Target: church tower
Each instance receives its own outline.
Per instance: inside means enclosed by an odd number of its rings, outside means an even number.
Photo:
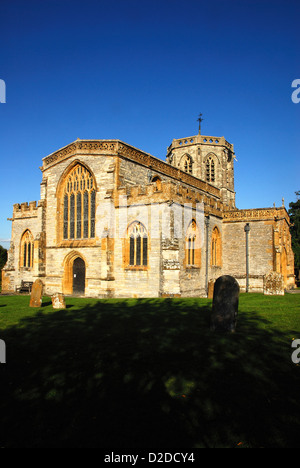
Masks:
[[[227,142],[224,137],[203,136],[200,133],[195,136],[173,140],[167,151],[167,155],[166,159],[169,164],[202,180],[220,189],[223,203],[231,208],[235,208],[234,173],[234,163],[235,155],[233,145]]]

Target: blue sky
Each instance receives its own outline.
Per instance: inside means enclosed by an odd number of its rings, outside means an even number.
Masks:
[[[223,137],[234,144],[236,154],[235,175],[236,202],[238,208],[254,208],[280,206],[284,196],[286,205],[295,200],[295,191],[300,190],[299,171],[299,142],[300,105],[292,102],[292,81],[300,78],[299,0],[212,0],[208,1],[146,0],[22,0],[1,0],[0,61],[0,78],[6,82],[6,104],[0,103],[0,156],[1,160],[0,209],[0,244],[6,247],[11,231],[12,204],[39,199],[42,174],[39,168],[43,157],[79,138],[86,139],[117,138],[165,160],[166,150],[173,139],[198,134],[197,116],[203,112],[202,134]]]

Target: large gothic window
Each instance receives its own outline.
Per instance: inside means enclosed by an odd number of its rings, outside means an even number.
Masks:
[[[222,259],[221,242],[221,237],[219,229],[216,226],[213,230],[212,234],[211,249],[211,265],[214,266],[221,266]]]
[[[201,260],[200,237],[199,230],[195,220],[193,219],[190,223],[187,230],[186,235],[185,259],[185,263],[187,267],[201,267]]]
[[[215,182],[215,164],[213,159],[211,158],[213,157],[209,157],[206,162],[206,181],[209,182]]]
[[[95,237],[95,221],[96,199],[96,194],[93,177],[89,171],[84,166],[77,164],[68,175],[65,181],[63,193],[63,239],[86,239]]]
[[[26,230],[23,234],[21,239],[20,250],[20,266],[23,267],[28,268],[32,268],[33,266],[34,252],[34,241],[33,236],[30,230]]]
[[[127,253],[126,264],[132,267],[146,267],[148,264],[148,237],[146,229],[142,223],[138,222],[133,222],[129,227],[127,233]]]

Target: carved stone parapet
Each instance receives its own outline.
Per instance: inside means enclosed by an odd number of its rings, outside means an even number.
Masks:
[[[176,260],[163,259],[163,269],[166,270],[180,270],[180,262]]]
[[[162,249],[165,250],[178,250],[179,248],[179,240],[176,238],[171,239],[169,238],[164,238],[166,239],[162,239]]]

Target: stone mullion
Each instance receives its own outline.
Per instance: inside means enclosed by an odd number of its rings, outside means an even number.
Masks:
[[[137,239],[136,235],[134,235],[134,264],[136,267],[136,262],[137,246],[136,239]]]
[[[83,239],[84,220],[84,194],[82,190],[80,191],[81,195],[81,239]]]
[[[91,236],[90,233],[91,235],[91,192],[88,188],[88,238],[92,237]]]

